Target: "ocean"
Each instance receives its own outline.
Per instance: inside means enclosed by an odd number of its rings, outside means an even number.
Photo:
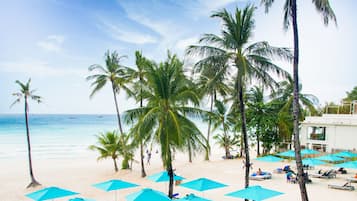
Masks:
[[[101,132],[112,131],[119,128],[118,127],[116,115],[91,115],[57,114],[30,114],[29,119],[30,136],[32,153],[32,158],[43,158],[47,159],[52,158],[75,158],[84,157],[90,155],[97,156],[97,152],[87,149],[90,145],[95,144],[97,140],[96,136]],[[23,114],[2,114],[0,117],[0,159],[9,158],[27,158],[27,146],[26,135],[25,118]],[[206,124],[194,121],[204,134],[206,130]],[[129,128],[123,124],[124,130]]]

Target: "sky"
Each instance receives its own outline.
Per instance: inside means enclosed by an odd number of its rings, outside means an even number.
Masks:
[[[213,12],[223,8],[232,11],[237,7],[242,8],[249,3],[254,3],[258,8],[255,13],[255,25],[254,36],[250,42],[267,41],[272,45],[293,48],[292,32],[283,30],[282,9],[285,0],[277,0],[267,15],[258,1],[236,0],[179,0],[108,0],[104,1],[92,0],[3,0],[0,7],[0,113],[23,113],[23,103],[10,107],[15,98],[11,94],[19,90],[14,80],[25,82],[31,77],[31,87],[43,98],[43,103],[30,102],[30,113],[95,114],[108,114],[115,113],[113,98],[110,87],[106,87],[91,99],[88,97],[91,91],[90,83],[84,79],[89,75],[88,67],[93,64],[104,64],[104,53],[108,50],[116,50],[121,55],[128,55],[122,64],[134,67],[134,51],[141,50],[144,56],[159,62],[165,59],[167,50],[177,54],[184,60],[184,50],[188,45],[196,44],[198,39],[205,33],[219,34],[221,26],[219,19],[209,17]],[[321,105],[331,101],[338,102],[357,85],[357,66],[355,61],[357,42],[357,12],[357,0],[329,0],[337,18],[337,26],[332,22],[327,28],[323,23],[322,18],[316,11],[310,0],[298,0],[298,18],[300,42],[300,56],[299,75],[303,88],[302,92],[317,95]],[[120,111],[135,107],[135,102],[127,98],[125,94],[119,94]],[[287,71],[292,72],[292,64],[277,63]]]

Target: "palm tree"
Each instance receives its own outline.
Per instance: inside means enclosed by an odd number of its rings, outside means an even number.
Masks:
[[[226,96],[230,88],[225,84],[224,79],[227,75],[227,73],[225,70],[226,66],[225,65],[226,61],[224,59],[223,61],[218,59],[216,60],[203,60],[196,63],[194,67],[194,72],[200,73],[200,77],[198,79],[198,85],[199,91],[205,95],[209,95],[210,105],[210,111],[212,114],[214,104],[217,98],[217,95],[221,95],[222,97]],[[211,127],[212,121],[210,116],[207,117],[208,124],[206,142],[206,149],[205,160],[209,160],[210,146],[209,140],[210,142]]]
[[[24,106],[25,112],[26,133],[27,139],[28,156],[29,162],[29,169],[31,180],[30,184],[26,188],[35,187],[41,185],[35,178],[34,176],[32,164],[31,149],[30,137],[29,126],[29,116],[28,118],[29,113],[29,109],[28,100],[31,99],[37,102],[37,103],[41,103],[42,99],[40,96],[34,94],[35,90],[30,90],[30,85],[31,79],[29,79],[25,85],[21,82],[17,80],[14,82],[20,86],[20,91],[12,94],[12,95],[16,97],[16,99],[12,104],[10,107],[17,103],[20,103],[22,99],[24,99],[25,107]]]
[[[109,157],[112,158],[114,165],[115,172],[119,171],[118,170],[117,162],[116,161],[119,155],[119,151],[121,147],[120,144],[120,137],[117,133],[116,131],[109,131],[105,133],[100,133],[97,137],[98,143],[98,147],[97,145],[93,145],[89,146],[89,149],[98,151],[100,155],[97,159],[99,160],[104,159]]]
[[[123,157],[122,164],[122,169],[127,169],[131,168],[131,164],[130,166],[129,161],[133,161],[134,153],[135,142],[131,141],[131,135],[130,135],[123,133],[119,135],[118,149],[118,153]]]
[[[108,50],[105,54],[105,60],[106,66],[104,67],[98,64],[91,65],[88,69],[90,72],[95,71],[99,73],[86,77],[87,81],[93,80],[93,83],[91,84],[94,88],[90,96],[91,98],[100,90],[105,86],[108,80],[111,84],[115,104],[116,108],[118,123],[120,133],[124,133],[123,132],[118,104],[116,95],[120,90],[122,88],[127,91],[131,91],[125,86],[128,80],[128,68],[120,64],[121,60],[127,56],[119,56],[117,52],[115,51],[111,53]]]
[[[192,88],[187,84],[189,83],[183,73],[183,64],[174,54],[173,56],[169,53],[166,61],[157,65],[156,64],[148,68],[147,75],[148,83],[147,83],[149,90],[151,93],[147,98],[147,106],[126,111],[124,116],[127,122],[138,121],[140,132],[148,132],[154,134],[154,138],[161,146],[161,156],[165,167],[170,177],[168,196],[172,199],[173,189],[173,176],[172,157],[174,149],[184,147],[186,140],[191,133],[200,133],[200,131],[192,121],[188,119],[185,115],[199,114],[200,110],[195,108],[182,106],[183,103],[190,102],[197,106],[199,102],[199,98],[195,93],[190,90]]]
[[[298,34],[297,11],[297,0],[286,0],[284,7],[284,30],[287,30],[290,26],[291,22],[292,23],[294,42],[294,48],[293,71],[293,75],[294,85],[293,89],[294,93],[293,108],[293,121],[294,125],[293,127],[294,141],[295,155],[298,172],[298,176],[303,174],[303,169],[300,150],[301,151],[299,135],[299,78],[298,74],[299,54],[299,39]],[[314,4],[317,11],[322,14],[325,25],[329,25],[328,24],[331,19],[337,23],[335,14],[329,4],[329,0],[312,0],[313,5]],[[307,201],[308,197],[304,180],[299,180],[299,184],[301,195],[302,201]],[[267,13],[269,9],[274,2],[274,0],[261,0],[261,4],[264,4]]]
[[[291,54],[289,50],[285,48],[278,48],[270,46],[267,42],[259,42],[248,45],[249,38],[251,39],[254,27],[253,15],[255,8],[252,6],[248,6],[241,10],[236,8],[235,14],[231,15],[228,11],[224,9],[213,14],[212,17],[219,17],[223,22],[221,36],[213,34],[206,34],[198,41],[204,45],[196,46],[190,46],[187,51],[187,53],[193,55],[197,54],[207,57],[202,61],[216,60],[222,58],[218,60],[227,62],[226,69],[227,71],[230,67],[234,67],[236,74],[234,75],[236,90],[238,95],[239,111],[241,116],[243,141],[244,141],[245,161],[245,186],[249,187],[249,172],[250,168],[249,147],[247,135],[244,96],[244,88],[253,79],[261,82],[263,86],[267,86],[271,87],[276,83],[273,78],[269,73],[274,72],[281,75],[285,75],[286,72],[273,63],[269,58],[273,57],[289,59],[291,58]]]

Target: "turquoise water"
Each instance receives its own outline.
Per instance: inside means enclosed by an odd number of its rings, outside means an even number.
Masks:
[[[36,158],[57,158],[80,157],[93,152],[88,150],[88,146],[96,142],[96,135],[100,132],[110,131],[117,128],[117,120],[115,115],[30,115],[30,134],[33,157]],[[27,157],[27,147],[25,121],[24,115],[0,115],[0,158]]]
[[[89,154],[97,155],[97,153],[88,149],[88,146],[96,143],[96,135],[100,133],[100,132],[111,131],[118,128],[116,115],[48,115],[30,114],[29,120],[30,126],[30,133],[32,153],[33,158],[76,158],[86,156]],[[27,147],[25,121],[24,115],[19,115],[0,115],[0,159],[5,158],[23,158],[27,157]],[[205,133],[205,124],[201,123],[195,121],[200,130]],[[124,124],[124,130],[128,129]]]

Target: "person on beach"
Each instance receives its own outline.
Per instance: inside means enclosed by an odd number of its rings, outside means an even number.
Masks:
[[[151,153],[152,152],[147,152],[147,156],[148,154],[147,159],[147,165],[150,165]]]

